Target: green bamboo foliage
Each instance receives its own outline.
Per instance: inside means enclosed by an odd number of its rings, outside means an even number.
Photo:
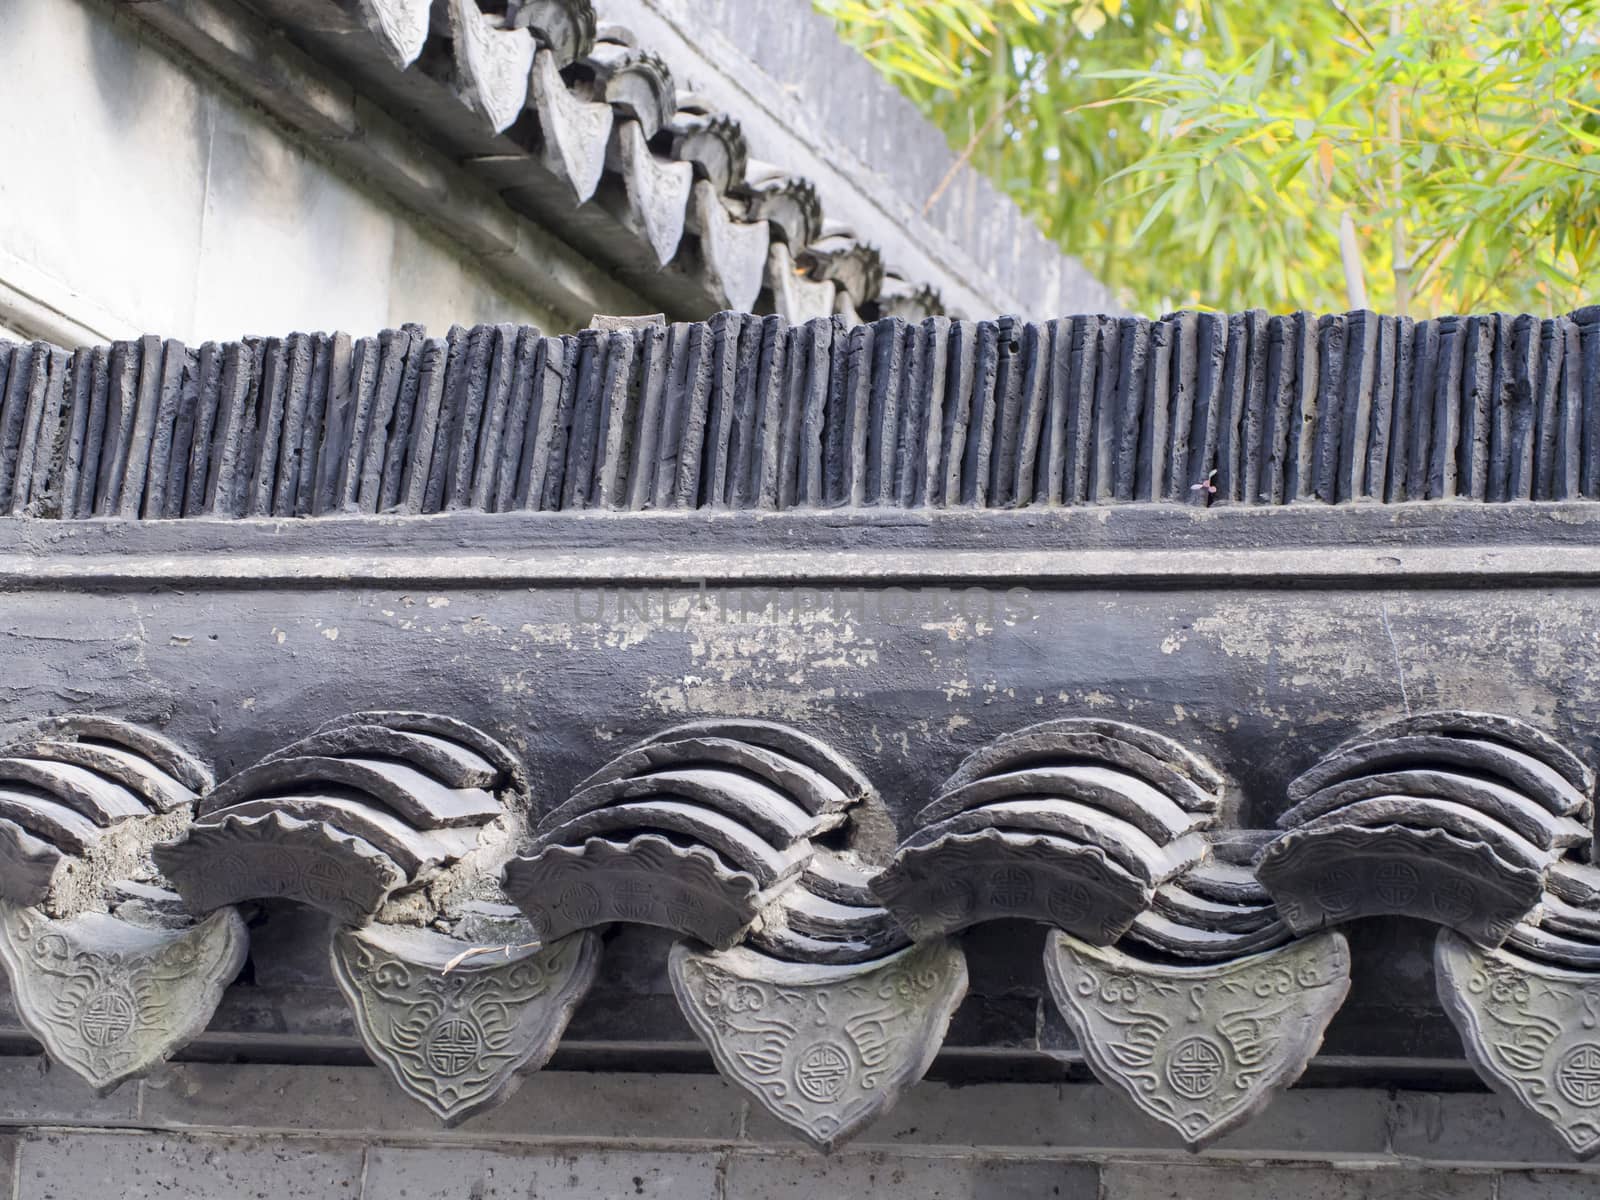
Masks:
[[[1184,306],[1328,309],[1363,304],[1419,316],[1490,308],[1556,314],[1592,300],[1600,282],[1600,0],[899,0],[814,0],[865,53],[942,127],[963,159],[998,182],[1053,236],[1144,312]]]

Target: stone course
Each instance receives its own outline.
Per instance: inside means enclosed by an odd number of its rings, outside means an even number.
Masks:
[[[1295,1088],[1259,1119],[1195,1155],[1156,1135],[1133,1109],[1098,1085],[918,1085],[848,1150],[823,1157],[797,1146],[732,1085],[710,1076],[544,1072],[529,1079],[508,1104],[443,1132],[397,1093],[377,1068],[183,1063],[98,1101],[76,1087],[66,1096],[36,1058],[0,1058],[0,1193],[23,1200],[101,1195],[252,1200],[261,1197],[429,1198],[561,1196],[584,1200],[652,1196],[708,1200],[814,1198],[1088,1200],[1571,1200],[1600,1193],[1600,1168],[1573,1165],[1557,1141],[1506,1101],[1481,1092],[1451,1094],[1347,1088]]]

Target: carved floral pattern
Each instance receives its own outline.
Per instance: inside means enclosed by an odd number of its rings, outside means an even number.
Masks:
[[[651,269],[665,267],[675,256],[683,236],[694,171],[690,164],[657,159],[649,149],[645,134],[636,120],[624,119],[616,123],[615,130],[626,188],[627,206],[622,218],[633,230],[647,241],[655,256]]]
[[[429,25],[430,0],[361,0],[361,8],[367,24],[397,67],[404,70],[420,55],[427,37]]]
[[[690,202],[702,241],[709,281],[719,295],[719,301],[731,309],[743,311],[753,306],[759,295],[770,244],[769,228],[765,222],[746,223],[733,220],[710,181],[700,180],[694,184]]]
[[[475,0],[450,0],[449,11],[457,68],[464,85],[464,98],[471,108],[483,115],[497,134],[509,127],[519,116],[526,102],[537,43],[525,29],[499,29],[482,13]]]
[[[574,201],[581,204],[592,198],[604,171],[606,150],[614,120],[613,109],[608,103],[584,100],[568,89],[561,77],[553,51],[541,49],[536,54],[531,75],[531,96],[543,134],[541,154],[545,165],[571,188]]]
[[[176,930],[146,929],[98,912],[57,921],[36,910],[0,901],[0,956],[9,975],[19,1017],[55,1060],[85,1079],[102,1095],[161,1062],[205,1028],[224,990],[243,964],[249,937],[243,921],[233,909],[222,909],[192,927]]]
[[[1121,1091],[1141,1110],[1179,1132],[1192,1147],[1202,1145],[1244,1122],[1302,1073],[1349,988],[1349,951],[1341,934],[1323,934],[1228,963],[1195,967],[1152,964],[1115,949],[1096,948],[1057,931],[1046,944],[1045,965],[1052,996],[1077,1037],[1097,1077]]]
[[[886,958],[855,966],[813,966],[782,962],[743,948],[710,955],[679,944],[671,952],[669,971],[682,1012],[711,1051],[722,1074],[746,1090],[772,1114],[823,1150],[833,1149],[893,1105],[901,1090],[920,1079],[938,1050],[953,1011],[965,994],[967,978],[964,956],[955,943],[942,939],[919,944]]]
[[[392,1075],[401,1088],[450,1127],[504,1100],[514,1087],[517,1071],[541,1067],[554,1049],[573,1009],[588,989],[599,961],[599,937],[589,932],[511,954],[482,955],[445,970],[464,945],[439,933],[379,929],[337,931],[330,951],[335,977],[355,1015],[357,1027],[369,1054]]]
[[[1503,950],[1484,950],[1445,929],[1435,942],[1434,963],[1440,999],[1461,1036],[1469,1058],[1484,1081],[1546,1121],[1576,1156],[1587,1159],[1600,1152],[1600,975],[1549,966]]]

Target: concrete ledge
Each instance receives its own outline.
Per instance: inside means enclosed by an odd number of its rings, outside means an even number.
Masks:
[[[1158,505],[1015,512],[810,510],[782,513],[444,513],[432,516],[160,521],[0,521],[0,585],[34,588],[68,583],[211,582],[231,587],[415,582],[520,584],[848,582],[890,586],[923,582],[976,587],[1106,585],[1215,587],[1538,586],[1600,579],[1599,505],[1579,502],[1493,506],[1443,503],[1402,507],[1194,508]]]
[[[545,1071],[528,1077],[508,1103],[447,1131],[402,1096],[377,1068],[182,1063],[100,1100],[63,1072],[45,1070],[41,1058],[0,1058],[0,1129],[93,1129],[159,1133],[492,1147],[667,1148],[698,1153],[755,1149],[782,1157],[815,1158],[718,1076]],[[1600,1184],[1600,1168],[1577,1165],[1539,1123],[1509,1102],[1489,1093],[1396,1092],[1357,1088],[1293,1088],[1260,1116],[1203,1153],[1190,1155],[1179,1142],[1099,1084],[994,1084],[955,1086],[923,1082],[910,1090],[894,1110],[868,1129],[842,1157],[888,1154],[916,1157],[1015,1157],[1054,1160],[1143,1161],[1222,1166],[1261,1161],[1407,1167],[1586,1171]]]

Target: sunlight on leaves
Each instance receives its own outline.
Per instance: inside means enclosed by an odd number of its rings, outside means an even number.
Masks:
[[[1429,0],[898,0],[812,0],[838,28],[945,131],[957,153],[999,184],[1041,227],[1113,287],[1129,306],[1149,313],[1184,306],[1334,309],[1345,306],[1358,278],[1375,306],[1425,315],[1486,307],[1554,313],[1586,303],[1600,281],[1600,0]],[[1341,219],[1349,222],[1341,258]]]

